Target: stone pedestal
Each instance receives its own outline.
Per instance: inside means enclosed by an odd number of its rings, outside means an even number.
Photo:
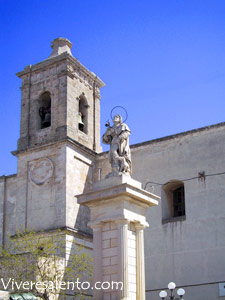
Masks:
[[[129,176],[121,175],[122,176],[111,177],[95,183],[93,190],[91,192],[77,196],[79,204],[89,206],[91,213],[91,217],[89,225],[93,230],[94,256],[94,282],[109,282],[111,285],[111,289],[93,289],[94,300],[145,300],[145,281],[144,258],[144,228],[148,226],[145,215],[148,207],[157,205],[159,197],[146,191],[141,188],[141,183],[130,178]],[[112,288],[112,282],[122,282],[119,286],[118,291],[115,284]],[[108,287],[108,283],[104,283],[104,288]]]

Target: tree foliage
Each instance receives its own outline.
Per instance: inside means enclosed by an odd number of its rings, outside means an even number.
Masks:
[[[14,281],[13,292],[28,292],[27,288],[29,284],[29,291],[38,296],[47,300],[59,294],[63,294],[68,293],[67,285],[62,283],[75,282],[77,278],[90,281],[92,276],[92,259],[82,246],[78,245],[74,239],[65,232],[59,231],[53,234],[39,233],[32,231],[23,231],[17,230],[16,235],[9,238],[8,245],[0,250],[0,278],[4,278],[4,283],[9,282],[9,286],[12,290],[12,284]],[[77,289],[75,284],[74,291],[70,291],[74,297],[79,296],[79,299],[84,299],[84,291]],[[28,284],[24,286],[24,282],[28,282]],[[10,283],[8,280],[11,278]],[[37,284],[31,284],[32,282]]]

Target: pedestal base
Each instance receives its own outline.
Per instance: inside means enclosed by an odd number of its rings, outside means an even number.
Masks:
[[[94,289],[94,300],[145,300],[145,283],[144,260],[144,236],[143,231],[148,225],[145,214],[148,207],[157,205],[159,197],[146,191],[141,188],[141,183],[132,179],[124,174],[120,176],[111,177],[99,182],[95,184],[92,192],[77,196],[79,203],[88,206],[91,211],[91,219],[89,225],[93,229],[94,251],[94,282],[109,282],[111,288],[98,290]]]

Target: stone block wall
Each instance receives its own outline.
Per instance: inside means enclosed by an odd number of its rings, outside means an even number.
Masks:
[[[108,282],[117,281],[118,279],[118,262],[119,264],[118,255],[118,230],[116,224],[112,222],[106,222],[102,228],[102,258],[103,256],[102,265],[102,281],[104,282]],[[105,290],[103,295],[103,299],[106,300],[116,299],[117,295],[117,292],[113,293],[113,292],[110,293],[111,290]]]

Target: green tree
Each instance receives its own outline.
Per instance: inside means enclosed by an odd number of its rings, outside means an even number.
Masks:
[[[9,238],[8,245],[0,250],[0,278],[3,278],[5,285],[9,283],[9,289],[13,287],[13,292],[32,292],[35,296],[43,298],[47,300],[60,294],[62,295],[69,291],[67,288],[69,283],[70,291],[76,299],[78,295],[80,299],[86,299],[87,295],[77,284],[74,284],[78,278],[89,281],[92,279],[92,259],[90,255],[85,252],[83,247],[77,244],[73,238],[68,239],[67,232],[59,231],[52,233],[37,233],[33,231],[23,231],[17,230],[16,235]]]

